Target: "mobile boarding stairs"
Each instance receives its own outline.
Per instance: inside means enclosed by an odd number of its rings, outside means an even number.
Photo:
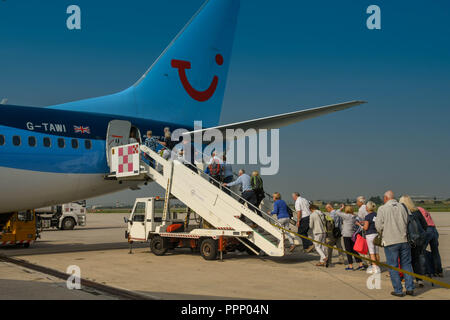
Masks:
[[[246,251],[250,253],[249,250],[257,254],[265,253],[270,256],[283,256],[285,252],[285,236],[283,231],[278,228],[279,224],[277,220],[265,212],[253,206],[231,190],[223,188],[217,181],[214,185],[209,177],[200,170],[190,168],[179,159],[164,159],[161,155],[145,146],[137,144],[118,146],[111,149],[111,173],[104,178],[109,179],[116,179],[120,181],[154,181],[166,190],[163,216],[159,218],[159,223],[155,223],[155,217],[144,217],[142,225],[148,222],[145,238],[139,239],[145,241],[156,235],[160,237],[171,237],[193,239],[207,238],[217,240],[225,238],[236,240],[247,247]],[[210,227],[206,229],[200,226],[196,229],[180,232],[172,231],[171,225],[179,221],[175,221],[169,210],[169,199],[175,197],[207,222]],[[133,212],[137,210],[135,205]]]

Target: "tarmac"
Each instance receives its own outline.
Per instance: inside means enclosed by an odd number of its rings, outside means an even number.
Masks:
[[[319,257],[315,252],[307,254],[299,247],[292,253],[280,258],[250,256],[245,253],[227,253],[222,261],[206,261],[199,254],[191,253],[189,249],[177,249],[162,256],[156,256],[150,252],[148,244],[134,244],[133,253],[129,255],[129,247],[124,235],[127,226],[122,219],[129,214],[87,214],[87,227],[81,227],[71,231],[49,230],[42,233],[41,238],[28,249],[14,247],[0,248],[0,254],[4,255],[63,272],[71,265],[80,266],[81,278],[116,288],[128,290],[152,299],[192,299],[196,300],[217,299],[274,299],[289,300],[294,299],[381,300],[385,299],[450,300],[450,290],[426,283],[424,288],[417,288],[415,297],[396,298],[390,295],[392,289],[387,270],[383,270],[378,288],[369,289],[367,282],[370,275],[362,271],[344,271],[345,265],[335,264],[329,268],[315,267]],[[116,297],[85,287],[80,290],[68,290],[65,281],[48,275],[8,263],[0,262],[0,299],[118,299]],[[440,250],[445,277],[437,279],[450,284],[450,213],[431,213],[440,233]],[[385,261],[382,249],[380,258]]]

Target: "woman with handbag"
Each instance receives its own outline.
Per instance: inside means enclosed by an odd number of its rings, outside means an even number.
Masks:
[[[342,235],[344,242],[345,250],[354,254],[358,255],[358,253],[353,249],[354,245],[352,238],[354,232],[354,228],[356,220],[356,217],[353,210],[353,207],[349,205],[346,206],[342,205],[340,210],[336,214],[342,218]],[[344,269],[348,271],[353,270],[362,270],[366,269],[360,258],[355,257],[356,262],[359,263],[359,267],[357,269],[353,269],[353,259],[352,255],[347,254],[348,266]],[[344,208],[344,212],[340,211]]]
[[[361,224],[366,235],[366,239],[369,251],[370,259],[378,262],[380,261],[379,250],[378,246],[374,245],[374,240],[378,234],[375,227],[376,213],[376,204],[370,200],[366,205],[366,209],[368,213],[365,218],[365,220]],[[372,265],[367,269],[366,273],[381,273],[381,270],[376,263],[372,263]]]

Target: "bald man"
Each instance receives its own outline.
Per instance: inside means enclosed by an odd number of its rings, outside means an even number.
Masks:
[[[377,230],[382,236],[387,263],[391,266],[395,267],[399,267],[399,260],[402,269],[412,272],[411,255],[411,250],[407,240],[407,232],[408,212],[407,208],[395,200],[394,193],[390,190],[385,192],[384,197],[384,204],[378,210],[375,222],[375,226]],[[406,295],[403,291],[399,272],[389,269],[390,277],[394,290],[391,294],[398,297],[402,297]],[[406,292],[407,295],[414,295],[414,282],[413,277],[404,273]]]

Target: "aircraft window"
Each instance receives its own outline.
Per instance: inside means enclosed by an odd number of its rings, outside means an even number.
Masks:
[[[28,139],[28,143],[30,147],[35,147],[36,145],[36,138],[33,136],[29,136]]]
[[[78,147],[78,141],[77,139],[73,139],[71,140],[72,148],[77,149]]]
[[[49,137],[45,137],[43,140],[43,143],[44,147],[51,147],[51,141]]]
[[[13,136],[13,137],[12,141],[14,146],[20,146],[21,142],[21,140],[20,136]]]
[[[85,140],[85,148],[89,150],[90,149],[92,148],[92,144],[91,140]]]
[[[65,146],[65,142],[64,138],[58,138],[58,147],[60,148],[64,148]]]
[[[5,140],[4,135],[0,135],[0,146],[4,145],[5,144]]]

